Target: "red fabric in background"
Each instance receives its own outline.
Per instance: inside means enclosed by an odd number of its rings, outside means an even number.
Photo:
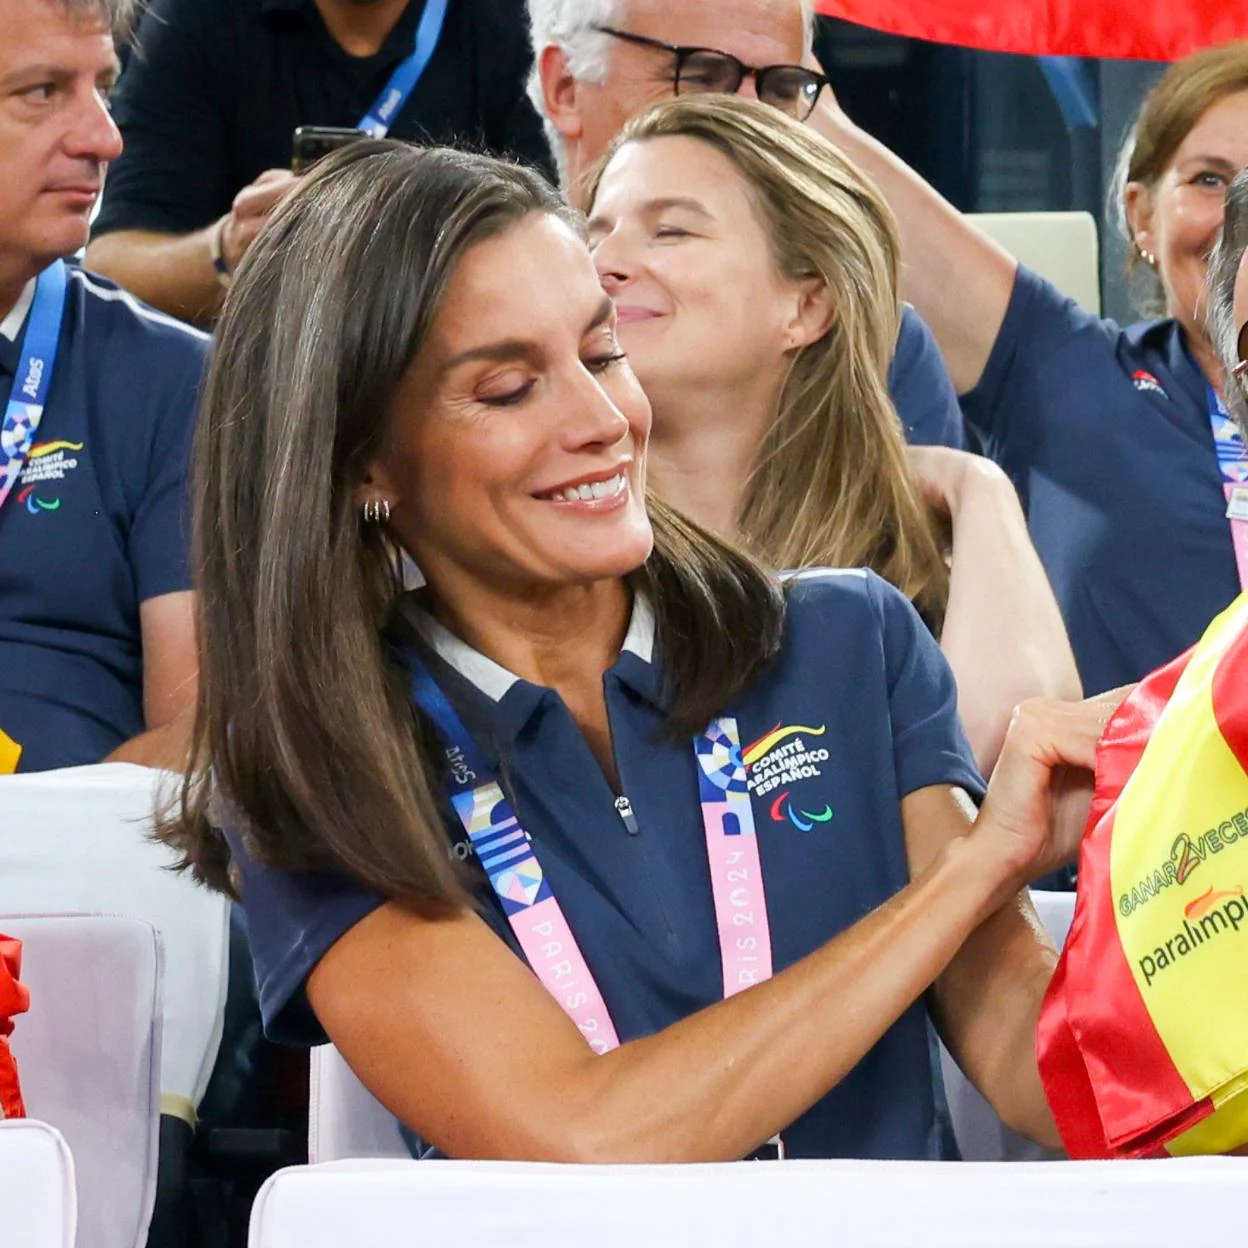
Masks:
[[[1061,55],[1161,60],[1173,60],[1205,47],[1248,36],[1248,5],[1242,0],[816,0],[817,12],[889,33],[983,50],[1040,55]]]
[[[13,1016],[29,1010],[29,991],[19,980],[21,961],[21,941],[0,935],[0,1119],[25,1117],[25,1111],[21,1096],[16,1063],[8,1045],[8,1037],[13,1031]]]

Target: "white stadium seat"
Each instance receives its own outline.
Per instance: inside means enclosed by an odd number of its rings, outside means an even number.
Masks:
[[[0,1121],[0,1244],[17,1248],[75,1248],[76,1207],[73,1160],[63,1137],[50,1125],[34,1119]]]
[[[0,912],[13,914],[87,912],[127,915],[150,921],[161,934],[167,966],[164,1014],[162,1087],[164,1111],[193,1122],[219,1048],[227,985],[229,904],[227,899],[196,885],[188,876],[169,870],[175,855],[150,837],[153,807],[181,778],[131,764],[105,764],[55,771],[0,777]]]
[[[309,1130],[308,1157],[312,1163],[358,1158],[410,1158],[410,1153],[399,1131],[398,1121],[363,1085],[334,1046],[326,1045],[312,1049],[310,1068]]]
[[[1087,212],[966,213],[966,219],[980,228],[1021,263],[1047,280],[1091,313],[1100,315],[1099,244],[1095,219]]]
[[[11,1041],[27,1113],[56,1127],[72,1150],[76,1174],[79,1248],[144,1248],[155,1195],[159,1117],[159,1076],[162,961],[159,934],[151,924],[137,919],[98,915],[13,916],[0,913],[0,931],[23,941],[21,978],[30,990],[30,1011],[17,1017]],[[0,1236],[4,1248],[23,1242]]]
[[[758,1248],[763,1245],[859,1248],[1163,1248],[1224,1238],[1238,1225],[1248,1184],[1248,1159],[1199,1158],[1154,1162],[1071,1162],[1060,1166],[902,1162],[762,1162],[703,1165],[590,1167],[486,1162],[359,1162],[281,1170],[266,1183],[252,1209],[250,1248],[511,1248],[684,1248],[691,1244],[713,1244],[718,1248]]]

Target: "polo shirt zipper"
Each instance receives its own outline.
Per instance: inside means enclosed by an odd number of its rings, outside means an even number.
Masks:
[[[633,809],[627,796],[621,795],[614,799],[614,805],[629,835],[639,835],[640,829]]]

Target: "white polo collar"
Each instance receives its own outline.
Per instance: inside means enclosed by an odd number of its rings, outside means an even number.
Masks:
[[[405,617],[444,661],[495,702],[500,701],[520,677],[473,648],[452,633],[420,606],[409,595],[405,599],[402,608]],[[655,618],[652,606],[644,594],[635,591],[632,613],[622,648],[648,663],[652,663],[655,637]]]
[[[0,335],[15,343],[20,334],[34,297],[37,279],[31,279],[26,285],[14,306],[0,322]]]

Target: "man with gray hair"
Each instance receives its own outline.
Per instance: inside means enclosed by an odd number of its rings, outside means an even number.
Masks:
[[[118,0],[0,0],[0,433],[0,772],[47,770],[110,759],[176,768],[183,764],[196,688],[194,606],[184,513],[186,462],[207,337],[147,307],[68,260],[83,247],[107,167],[123,146],[107,104],[118,67],[110,28],[124,7]]]
[[[534,60],[528,91],[543,121],[565,188],[574,187],[629,118],[663,98],[700,91],[734,92],[764,100],[805,121],[825,81],[819,72],[808,68],[814,17],[810,0],[573,0],[527,0]],[[962,412],[934,338],[910,305],[906,305],[889,378],[891,394],[910,443],[964,447]]]

